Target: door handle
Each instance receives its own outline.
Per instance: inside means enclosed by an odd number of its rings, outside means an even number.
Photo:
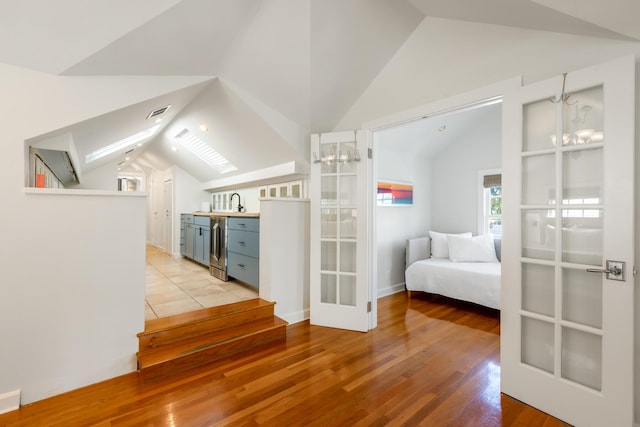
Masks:
[[[601,273],[606,274],[606,278],[610,280],[625,281],[624,262],[616,261],[606,260],[606,268],[587,268],[586,271],[592,273]]]
[[[616,266],[614,266],[609,269],[598,269],[590,268],[586,270],[587,272],[594,273],[603,273],[616,275],[616,276],[621,274],[622,273],[622,269]]]

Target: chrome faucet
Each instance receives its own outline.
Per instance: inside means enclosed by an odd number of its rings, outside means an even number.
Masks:
[[[231,206],[233,202],[233,197],[237,195],[238,197],[238,212],[242,212],[243,206],[241,205],[240,196],[237,192],[235,192],[231,195],[230,200]]]

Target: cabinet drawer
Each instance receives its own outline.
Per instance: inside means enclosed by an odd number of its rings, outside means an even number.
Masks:
[[[194,216],[194,222],[196,225],[205,226],[210,226],[211,220],[209,216]]]
[[[250,218],[234,217],[230,217],[228,221],[228,229],[243,230],[250,231],[259,232],[259,218]]]
[[[227,231],[227,245],[228,251],[230,251],[256,258],[259,258],[259,233],[253,232],[231,229]]]
[[[188,224],[192,224],[194,219],[194,218],[192,214],[180,214],[181,224],[185,225]]]
[[[228,275],[258,288],[259,282],[259,259],[232,252],[228,252],[228,264],[227,271]]]

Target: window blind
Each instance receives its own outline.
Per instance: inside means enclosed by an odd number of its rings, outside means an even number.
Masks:
[[[485,175],[483,178],[483,188],[487,188],[495,186],[501,186],[501,174],[496,174],[492,175]]]

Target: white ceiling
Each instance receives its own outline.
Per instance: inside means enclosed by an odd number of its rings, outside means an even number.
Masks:
[[[0,61],[48,73],[72,76],[99,75],[205,75],[215,79],[208,85],[199,85],[96,118],[65,130],[73,133],[79,152],[90,153],[100,141],[111,142],[140,131],[147,125],[141,117],[166,102],[173,105],[164,123],[168,130],[135,154],[139,166],[160,168],[175,163],[203,182],[221,177],[197,159],[170,151],[170,126],[187,126],[191,129],[204,119],[216,125],[202,138],[238,167],[238,174],[299,158],[300,154],[231,87],[237,88],[306,131],[327,131],[332,130],[414,31],[427,16],[623,40],[640,39],[640,27],[634,20],[640,13],[640,3],[635,0],[488,0],[475,0],[136,0],[56,0],[0,0],[0,36],[5,42],[0,44]]]
[[[445,148],[453,146],[459,141],[473,136],[474,129],[482,127],[484,123],[490,123],[499,129],[501,121],[501,102],[495,102],[488,105],[480,105],[448,112],[415,120],[375,132],[379,142],[379,147],[385,150],[401,151],[424,158],[428,158],[436,156]]]

